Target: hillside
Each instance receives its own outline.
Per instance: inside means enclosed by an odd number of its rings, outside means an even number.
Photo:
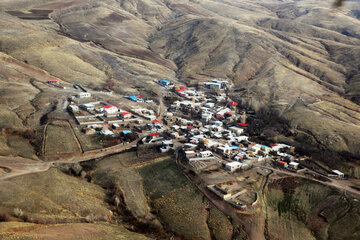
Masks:
[[[140,152],[129,152],[77,165],[58,165],[56,155],[81,156],[82,147],[77,145],[80,128],[72,129],[68,114],[61,120],[66,110],[67,98],[74,95],[74,88],[61,91],[45,83],[50,79],[59,79],[64,83],[76,83],[102,90],[112,81],[114,94],[108,98],[110,104],[125,106],[127,110],[139,105],[122,98],[131,95],[149,97],[153,100],[152,111],[165,112],[164,106],[166,91],[153,80],[165,79],[191,86],[216,78],[230,80],[229,97],[256,112],[257,118],[248,118],[250,135],[263,144],[282,142],[295,146],[302,156],[309,154],[323,166],[344,171],[356,184],[351,187],[358,191],[360,143],[360,1],[347,1],[341,8],[333,9],[332,1],[304,0],[32,0],[1,0],[0,5],[0,156],[5,165],[0,167],[0,178],[8,173],[35,173],[0,181],[0,238],[9,239],[58,239],[61,233],[63,239],[145,239],[149,238],[202,239],[245,239],[260,236],[269,239],[297,239],[304,236],[308,239],[356,239],[359,235],[359,205],[357,199],[344,192],[314,182],[289,177],[280,173],[264,177],[255,169],[251,170],[251,176],[256,176],[255,185],[265,184],[261,189],[261,206],[254,216],[235,217],[213,206],[193,182],[180,171],[172,158],[156,158],[152,155],[139,157]],[[80,138],[87,150],[110,146],[112,142],[89,137],[86,141]],[[47,119],[60,118],[48,125]],[[25,214],[15,214],[17,207]]]
[[[34,106],[29,106],[27,102],[35,98],[36,90],[26,79],[32,77],[42,82],[50,75],[69,82],[92,83],[100,86],[109,78],[115,80],[117,93],[134,94],[162,95],[151,80],[163,78],[190,84],[213,78],[227,78],[233,81],[232,96],[241,102],[257,110],[265,110],[286,121],[293,130],[292,138],[302,143],[306,143],[339,152],[344,151],[359,155],[360,131],[360,86],[359,63],[354,60],[360,57],[360,44],[359,3],[349,1],[342,9],[332,10],[330,1],[228,1],[224,0],[178,1],[165,1],[143,0],[122,1],[108,0],[104,1],[84,0],[63,1],[41,0],[31,1],[18,0],[0,2],[0,49],[5,67],[1,69],[1,81],[10,82],[10,86],[1,84],[2,97],[0,103],[5,105],[1,114],[16,119],[14,113],[24,121],[35,111]],[[17,60],[22,62],[15,75],[8,66]],[[21,97],[23,85],[29,93],[26,98]],[[6,96],[14,97],[14,102],[6,101]],[[16,127],[22,127],[19,122]]]

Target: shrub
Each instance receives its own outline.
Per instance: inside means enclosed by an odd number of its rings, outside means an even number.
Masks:
[[[87,215],[85,219],[87,223],[93,223],[95,220],[94,214],[89,214],[91,215]]]
[[[22,134],[23,137],[27,139],[35,139],[35,131],[33,130],[27,129],[29,130],[25,130]]]
[[[22,209],[18,208],[15,208],[14,211],[14,216],[19,217],[17,218],[21,218],[23,216],[23,212]]]
[[[0,213],[0,222],[7,222],[9,220],[9,216],[8,213]]]

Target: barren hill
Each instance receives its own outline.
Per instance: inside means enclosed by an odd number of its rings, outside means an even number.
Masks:
[[[121,93],[148,92],[153,95],[160,90],[151,84],[153,79],[165,78],[190,84],[212,78],[227,78],[233,81],[232,96],[236,99],[258,111],[266,111],[286,121],[292,129],[292,139],[338,152],[345,151],[360,155],[360,133],[360,23],[359,17],[360,5],[357,1],[347,1],[342,9],[333,10],[331,1],[293,1],[259,0],[253,1],[231,0],[186,0],[180,1],[158,0],[73,0],[67,1],[45,0],[8,0],[0,2],[0,48],[3,65],[26,64],[17,73],[43,81],[45,76],[54,76],[69,82],[93,83],[100,86],[109,78],[115,79],[117,91]],[[20,81],[7,67],[1,69],[1,91],[7,94],[1,96],[1,104],[5,105],[1,114],[19,118],[24,125],[34,109],[29,102],[37,93],[33,85],[21,76],[21,88],[16,88]],[[4,100],[9,93],[16,105]],[[27,98],[22,97],[24,86],[29,93]],[[38,92],[38,99],[47,99]]]

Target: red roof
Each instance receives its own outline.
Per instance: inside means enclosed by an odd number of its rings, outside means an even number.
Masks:
[[[139,96],[137,96],[138,98],[143,99],[145,97]]]
[[[232,106],[237,106],[239,104],[236,102],[230,102],[229,105]]]
[[[220,118],[224,118],[224,116],[223,115],[217,114],[216,117]]]
[[[55,79],[50,79],[49,82],[59,82],[59,80]]]
[[[103,108],[107,109],[115,107],[116,109],[116,106],[112,105],[105,105]]]
[[[279,161],[277,162],[284,165],[287,164],[286,162],[282,161]]]
[[[241,123],[235,123],[235,125],[244,126],[242,127],[247,127],[248,125],[249,124]]]
[[[191,126],[186,127],[189,129],[195,129],[195,127]]]
[[[183,94],[180,94],[180,95],[185,97],[187,95]]]
[[[178,88],[183,89],[187,89],[187,87],[185,86],[181,86]]]
[[[158,122],[163,123],[163,121],[161,120],[154,120],[151,122],[156,123],[160,123]]]
[[[230,112],[226,112],[224,113],[230,115],[232,113]]]
[[[124,116],[130,114],[130,112],[122,112],[119,114]]]
[[[217,131],[218,131],[218,128],[215,128],[212,130]]]
[[[158,136],[160,134],[157,132],[155,133],[148,134],[151,136]]]

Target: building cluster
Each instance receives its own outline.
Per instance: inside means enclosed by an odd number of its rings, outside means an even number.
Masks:
[[[92,135],[97,133],[101,135],[116,135],[116,133],[126,135],[132,132],[128,124],[141,124],[142,120],[138,116],[132,112],[124,110],[116,106],[103,101],[93,101],[90,93],[81,92],[74,97],[70,99],[70,104],[68,105],[68,109],[72,114],[77,124],[79,124],[87,135]],[[79,99],[82,99],[80,104]]]
[[[214,80],[195,87],[175,86],[169,89],[179,95],[183,99],[172,102],[164,119],[168,127],[166,131],[171,138],[185,142],[183,146],[184,153],[186,158],[189,162],[209,160],[218,157],[226,161],[224,168],[230,171],[235,171],[239,169],[247,169],[251,166],[253,162],[263,162],[268,159],[278,161],[285,159],[291,160],[291,166],[296,165],[295,158],[293,153],[294,149],[289,146],[281,144],[271,146],[267,146],[249,141],[247,118],[247,111],[241,111],[237,102],[231,100],[228,96],[226,92],[228,85],[228,81],[218,80]]]

